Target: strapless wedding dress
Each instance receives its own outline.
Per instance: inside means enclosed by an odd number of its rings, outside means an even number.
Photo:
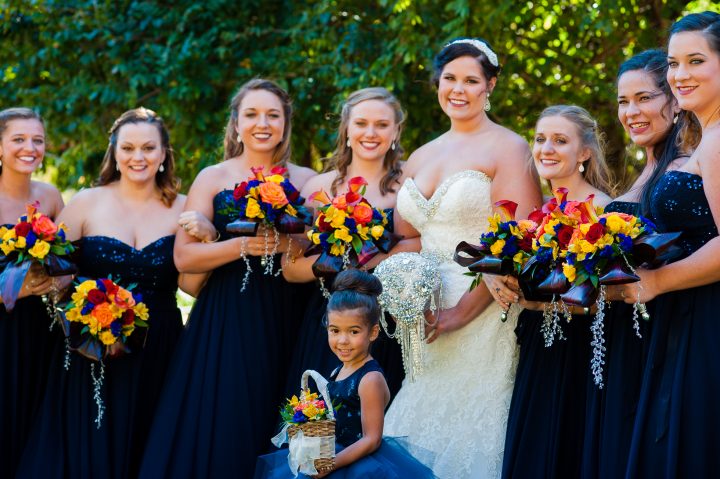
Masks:
[[[514,331],[518,313],[512,309],[507,322],[500,322],[501,309],[494,301],[485,311],[460,330],[441,335],[436,341],[426,346],[426,365],[422,374],[413,383],[406,379],[386,415],[385,434],[392,436],[407,436],[408,442],[429,450],[433,458],[430,466],[438,477],[453,479],[469,478],[480,479],[500,477],[507,420],[517,362],[517,346]],[[421,235],[421,254],[436,261],[442,278],[442,307],[447,308],[454,306],[468,289],[472,279],[463,274],[466,270],[451,260],[456,246],[462,240],[476,244],[488,226],[487,217],[492,214],[491,194],[491,179],[480,171],[466,170],[450,176],[437,189],[430,199],[425,198],[411,179],[406,180],[397,196],[397,209],[402,217],[416,228]]]

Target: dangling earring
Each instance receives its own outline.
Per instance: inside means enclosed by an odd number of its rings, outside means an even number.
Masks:
[[[349,138],[348,137],[346,144],[347,147],[350,147],[351,146],[351,142]]]
[[[582,163],[580,163],[579,168],[578,168],[580,173],[583,173],[585,170],[584,164]]]
[[[679,113],[676,113],[674,117],[672,122],[673,124],[677,124],[679,117]]]
[[[391,144],[391,150],[393,150],[393,152],[396,148],[395,142],[394,140]]]
[[[489,112],[491,109],[491,104],[489,98],[489,94],[486,99],[486,101],[484,106],[484,110],[485,112]]]
[[[0,166],[2,166],[2,161],[0,158]]]
[[[165,163],[161,164],[159,168],[159,172],[161,172],[161,173],[165,171],[164,164]]]
[[[120,172],[118,171],[120,171],[119,165],[116,161],[116,171]]]

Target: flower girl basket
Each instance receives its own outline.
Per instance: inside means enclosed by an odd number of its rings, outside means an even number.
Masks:
[[[309,475],[330,471],[334,468],[335,446],[335,418],[332,403],[327,387],[328,382],[319,372],[312,370],[306,370],[301,377],[301,391],[308,391],[308,378],[313,377],[319,391],[323,398],[327,409],[327,419],[315,420],[310,420],[299,424],[295,423],[285,425],[279,434],[272,438],[273,445],[280,447],[284,442],[289,441],[289,448],[288,461],[290,468],[296,477],[298,472]]]

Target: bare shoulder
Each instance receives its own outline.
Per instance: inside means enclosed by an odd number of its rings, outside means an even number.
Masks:
[[[442,139],[444,135],[441,136],[423,145],[417,149],[409,156],[407,161],[402,165],[403,175],[405,177],[414,177],[415,173],[420,170],[429,162],[434,161],[432,160],[442,153]]]
[[[359,390],[366,389],[372,390],[377,389],[383,390],[387,387],[387,383],[382,373],[378,371],[370,371],[365,374],[362,378],[359,385]]]
[[[302,188],[301,192],[302,191],[305,197],[306,196],[312,193],[321,189],[326,190],[324,191],[329,192],[331,188],[333,182],[337,176],[337,172],[333,171],[323,173],[314,175],[313,177],[309,178]]]
[[[191,192],[198,190],[205,191],[213,190],[213,194],[217,192],[225,183],[229,173],[228,169],[224,163],[220,163],[218,164],[209,166],[202,169],[196,176],[190,188]]]
[[[317,172],[310,168],[302,166],[297,165],[292,163],[288,163],[288,170],[291,181],[297,189],[302,189],[307,182],[314,177],[317,176]]]
[[[597,191],[593,200],[593,205],[598,206],[605,208],[612,200],[610,196],[603,192],[599,191]]]
[[[173,203],[171,207],[171,210],[179,215],[184,209],[185,204],[187,200],[187,196],[183,194],[178,194]]]
[[[56,216],[62,209],[64,204],[61,193],[55,186],[48,183],[37,181],[32,181],[31,186],[35,194],[33,195],[40,203],[40,210],[46,212],[52,216]]]
[[[88,208],[102,200],[107,195],[107,185],[102,187],[95,187],[82,189],[75,193],[70,200],[66,208]]]

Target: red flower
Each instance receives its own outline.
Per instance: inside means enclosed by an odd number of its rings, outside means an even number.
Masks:
[[[514,202],[507,200],[501,200],[496,202],[494,206],[498,209],[503,217],[504,221],[510,221],[515,219],[515,213],[518,205]]]
[[[122,315],[122,321],[123,325],[131,325],[134,323],[135,315],[134,311],[131,309],[127,309]]]
[[[98,289],[93,289],[88,292],[87,299],[89,302],[95,305],[98,305],[106,302],[107,297],[105,293],[104,293]]]
[[[347,204],[353,205],[360,201],[362,198],[362,196],[356,192],[350,191],[343,196],[345,196],[345,200]]]
[[[532,242],[533,238],[531,234],[525,234],[522,239],[518,241],[518,248],[523,251],[527,252],[531,252],[532,250]]]
[[[568,244],[572,237],[574,229],[570,226],[566,225],[562,225],[559,229],[557,233],[558,241],[560,249],[566,249]]]
[[[119,288],[115,283],[108,279],[102,279],[101,281],[105,288],[108,295],[114,295],[118,292]]]
[[[58,230],[57,226],[48,216],[42,215],[32,221],[32,228],[35,233],[38,237],[43,239],[47,241],[52,241],[54,237]]]
[[[542,223],[545,216],[545,214],[540,210],[535,209],[528,217],[528,219],[534,222],[538,225]]]
[[[21,236],[25,237],[31,231],[32,227],[30,223],[26,222],[19,222],[15,227],[15,231],[17,236]]]
[[[235,201],[238,201],[243,198],[247,195],[247,182],[245,181],[235,186],[233,193],[233,197]]]
[[[279,175],[283,176],[286,174],[287,170],[287,168],[282,167],[278,166],[274,166],[271,170],[271,174],[274,175]]]
[[[361,176],[351,178],[348,182],[349,191],[357,193],[361,193],[364,191],[364,187],[368,185],[367,181]]]
[[[331,226],[331,224],[325,220],[325,215],[321,215],[323,216],[319,217],[318,224],[318,228],[320,232],[331,232],[335,229]]]
[[[585,239],[589,242],[593,244],[601,238],[602,238],[605,232],[605,228],[601,223],[596,223],[591,225],[586,235],[585,234]]]

